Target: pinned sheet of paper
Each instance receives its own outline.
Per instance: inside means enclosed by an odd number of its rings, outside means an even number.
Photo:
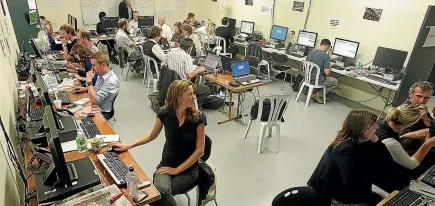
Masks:
[[[434,47],[435,45],[435,26],[429,26],[430,30],[426,39],[425,43],[424,43],[423,47]]]
[[[340,23],[340,22],[339,20],[335,18],[331,18],[329,21],[329,27],[333,29],[337,29],[339,27]]]

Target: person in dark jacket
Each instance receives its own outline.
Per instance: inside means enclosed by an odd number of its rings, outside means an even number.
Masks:
[[[229,19],[228,17],[224,17],[223,19],[222,17],[222,24],[220,27],[216,28],[215,35],[221,37],[225,39],[226,43],[226,51],[227,53],[231,53],[234,58],[238,52],[238,48],[236,47],[230,47],[230,43],[234,42],[234,39],[232,31],[228,28],[229,24]],[[223,44],[222,45],[223,47]]]
[[[131,0],[124,0],[120,2],[119,7],[119,13],[118,17],[126,19],[130,21],[132,18],[133,13],[133,9],[131,7]]]
[[[106,13],[104,12],[100,12],[99,14],[99,18],[100,22],[96,24],[96,31],[99,36],[103,35],[107,35],[108,34],[107,30],[103,27],[103,22],[106,16]],[[115,54],[114,48],[115,42],[115,41],[112,39],[108,40],[101,40],[100,42],[105,45],[107,46],[108,50],[109,57],[112,59],[114,59],[113,55],[112,57],[112,53]]]
[[[308,182],[308,185],[312,187],[316,190],[323,205],[330,205],[331,199],[347,204],[357,204],[364,203],[370,205],[376,205],[381,199],[381,197],[372,193],[371,189],[375,168],[374,160],[371,159],[372,155],[371,147],[378,139],[375,133],[378,127],[376,123],[377,116],[369,111],[361,110],[352,110],[347,116],[343,124],[342,128],[338,133],[335,139],[328,148]]]

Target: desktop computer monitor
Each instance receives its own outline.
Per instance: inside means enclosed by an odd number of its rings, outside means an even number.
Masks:
[[[281,41],[285,41],[287,36],[288,30],[288,29],[289,28],[280,26],[274,25],[273,24],[271,31],[270,38],[273,39]]]
[[[231,65],[233,77],[238,77],[245,76],[250,74],[250,70],[249,61],[247,60],[244,60],[240,61],[232,62]]]
[[[139,28],[150,27],[154,26],[154,16],[139,16],[138,19],[138,26]]]
[[[231,30],[233,35],[237,34],[235,33],[236,19],[230,18],[229,19],[229,24],[228,28]]]
[[[339,38],[336,38],[334,44],[332,53],[335,55],[347,58],[354,59],[356,58],[356,55],[358,51],[359,46],[359,42],[352,41]]]
[[[397,50],[383,47],[378,47],[374,60],[372,65],[388,69],[392,69],[396,71],[401,71],[403,67],[408,54],[408,52],[406,51]]]
[[[29,41],[34,51],[36,56],[39,58],[43,57],[42,56],[42,52],[39,48],[34,39],[32,39]]]
[[[119,17],[105,17],[105,18],[102,23],[103,24],[103,28],[106,29],[117,29],[118,27],[118,25]]]
[[[77,26],[77,18],[73,17],[72,18],[71,22],[72,20],[71,24],[75,31],[79,30],[78,29]]]
[[[241,22],[241,28],[240,32],[246,34],[248,34],[252,35],[254,33],[255,23],[256,22],[242,21]]]
[[[64,184],[71,185],[73,181],[78,178],[77,174],[75,170],[74,164],[67,164],[64,156],[58,131],[56,127],[55,120],[55,114],[54,114],[51,106],[45,106],[45,111],[43,119],[44,130],[50,150],[53,162],[49,167],[43,176],[43,180],[45,185],[62,185]]]
[[[302,31],[301,29],[299,32],[298,41],[297,39],[297,44],[303,46],[313,48],[315,47],[315,45],[317,37],[318,34],[314,32]]]
[[[67,23],[70,24],[71,24],[71,16],[72,15],[68,14],[68,19]]]

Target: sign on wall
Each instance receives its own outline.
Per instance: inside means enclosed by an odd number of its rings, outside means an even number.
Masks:
[[[293,8],[292,10],[294,11],[303,12],[304,8],[304,4],[305,2],[298,1],[294,1],[293,4]]]
[[[331,18],[329,21],[329,27],[333,29],[337,29],[338,28],[340,24],[339,20],[335,18]]]
[[[365,13],[364,14],[363,19],[374,21],[379,21],[381,17],[382,13],[383,10],[381,9],[372,8],[366,7]]]

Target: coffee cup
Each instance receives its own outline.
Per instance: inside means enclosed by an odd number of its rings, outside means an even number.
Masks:
[[[89,140],[89,141],[91,145],[91,151],[97,153],[95,152],[100,152],[98,151],[102,148],[103,140],[100,138],[93,138]]]
[[[61,109],[62,105],[62,100],[56,99],[58,100],[54,100],[53,102],[55,106],[57,109]]]

